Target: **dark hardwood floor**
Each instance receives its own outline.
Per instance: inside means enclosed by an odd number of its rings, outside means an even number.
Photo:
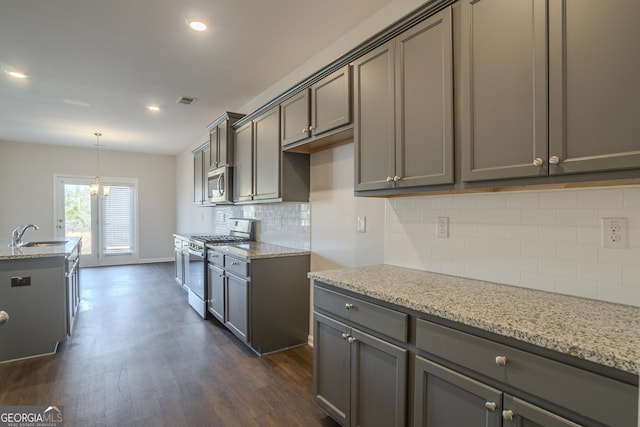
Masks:
[[[201,320],[187,304],[186,295],[173,280],[173,263],[91,268],[81,269],[82,300],[73,335],[67,342],[60,345],[56,354],[0,364],[0,405],[64,405],[65,426],[338,426],[311,401],[312,351],[307,346],[261,357],[256,356],[215,320]]]

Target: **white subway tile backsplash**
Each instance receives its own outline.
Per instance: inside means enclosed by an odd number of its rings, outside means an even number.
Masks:
[[[557,209],[524,209],[522,213],[522,224],[529,225],[557,225],[558,219]]]
[[[640,225],[640,186],[554,190],[416,197],[405,199],[390,199],[386,216],[385,262],[483,280],[640,306]],[[602,249],[601,233],[601,217],[628,217],[629,229],[629,249]],[[448,216],[450,220],[449,239],[435,238],[435,224],[437,216]]]
[[[623,189],[619,188],[610,188],[608,189],[591,189],[578,191],[578,207],[583,208],[620,208],[624,207]]]
[[[578,197],[576,191],[549,191],[547,192],[541,192],[539,199],[539,207],[544,208],[565,209],[578,207]]]

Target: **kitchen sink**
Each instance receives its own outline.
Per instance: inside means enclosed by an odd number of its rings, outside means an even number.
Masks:
[[[19,245],[19,247],[40,247],[57,246],[61,246],[65,245],[69,241],[63,240],[64,241],[57,240],[59,241],[38,241],[26,242]]]

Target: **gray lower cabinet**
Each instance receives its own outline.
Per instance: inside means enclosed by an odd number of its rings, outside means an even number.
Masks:
[[[618,371],[608,372],[601,367],[595,369],[568,356],[545,350],[537,350],[516,340],[499,337],[500,341],[487,338],[483,331],[470,332],[454,327],[451,322],[425,315],[316,281],[314,288],[314,342],[313,393],[315,402],[333,418],[344,426],[485,427],[554,427],[601,426],[636,427],[638,420],[638,377]]]
[[[306,276],[309,270],[310,255],[300,255],[247,259],[231,255],[220,249],[208,249],[208,312],[224,325],[245,344],[258,354],[264,354],[306,344],[308,340],[309,328],[309,284]]]
[[[407,380],[407,368],[408,350],[389,342],[383,333],[376,331],[364,331],[355,326],[364,319],[372,319],[376,325],[390,320],[394,327],[400,324],[405,317],[378,310],[376,306],[315,287],[314,292],[315,309],[314,316],[314,399],[323,409],[344,426],[406,426]],[[406,323],[398,328],[406,337]],[[400,322],[394,324],[394,317]],[[386,317],[389,313],[391,318]]]
[[[379,190],[453,183],[453,91],[452,10],[448,7],[369,53],[354,61],[355,165],[355,191]]]
[[[294,153],[282,153],[280,145],[280,106],[277,106],[250,121],[240,125],[235,131],[234,152],[234,203],[248,202],[275,201],[308,201],[309,195],[309,155]]]
[[[516,426],[575,427],[580,425],[566,419],[516,397],[506,394],[499,390],[421,357],[417,356],[415,360],[414,381],[414,427],[421,427],[501,427]]]
[[[528,426],[600,426],[604,425],[635,427],[637,423],[638,405],[638,387],[630,384],[471,334],[421,319],[416,319],[416,330],[415,395],[414,426],[473,426],[477,425]],[[452,409],[457,408],[458,416],[467,419],[468,423],[457,424],[457,417],[447,420],[442,407]]]

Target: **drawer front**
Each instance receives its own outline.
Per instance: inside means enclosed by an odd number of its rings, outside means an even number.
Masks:
[[[316,286],[314,289],[314,306],[321,310],[339,317],[347,321],[352,324],[362,326],[403,342],[407,342],[408,330],[408,315],[394,310],[383,307]]]
[[[607,425],[635,425],[638,411],[638,388],[609,378],[482,338],[423,320],[419,318],[416,323],[416,345],[418,349],[531,394]]]
[[[207,259],[208,257],[208,262],[215,265],[219,267],[224,267],[224,254],[214,251],[209,251],[208,254]]]
[[[241,276],[248,277],[249,275],[249,263],[248,261],[226,255],[224,257],[224,263],[225,269],[233,273]]]

